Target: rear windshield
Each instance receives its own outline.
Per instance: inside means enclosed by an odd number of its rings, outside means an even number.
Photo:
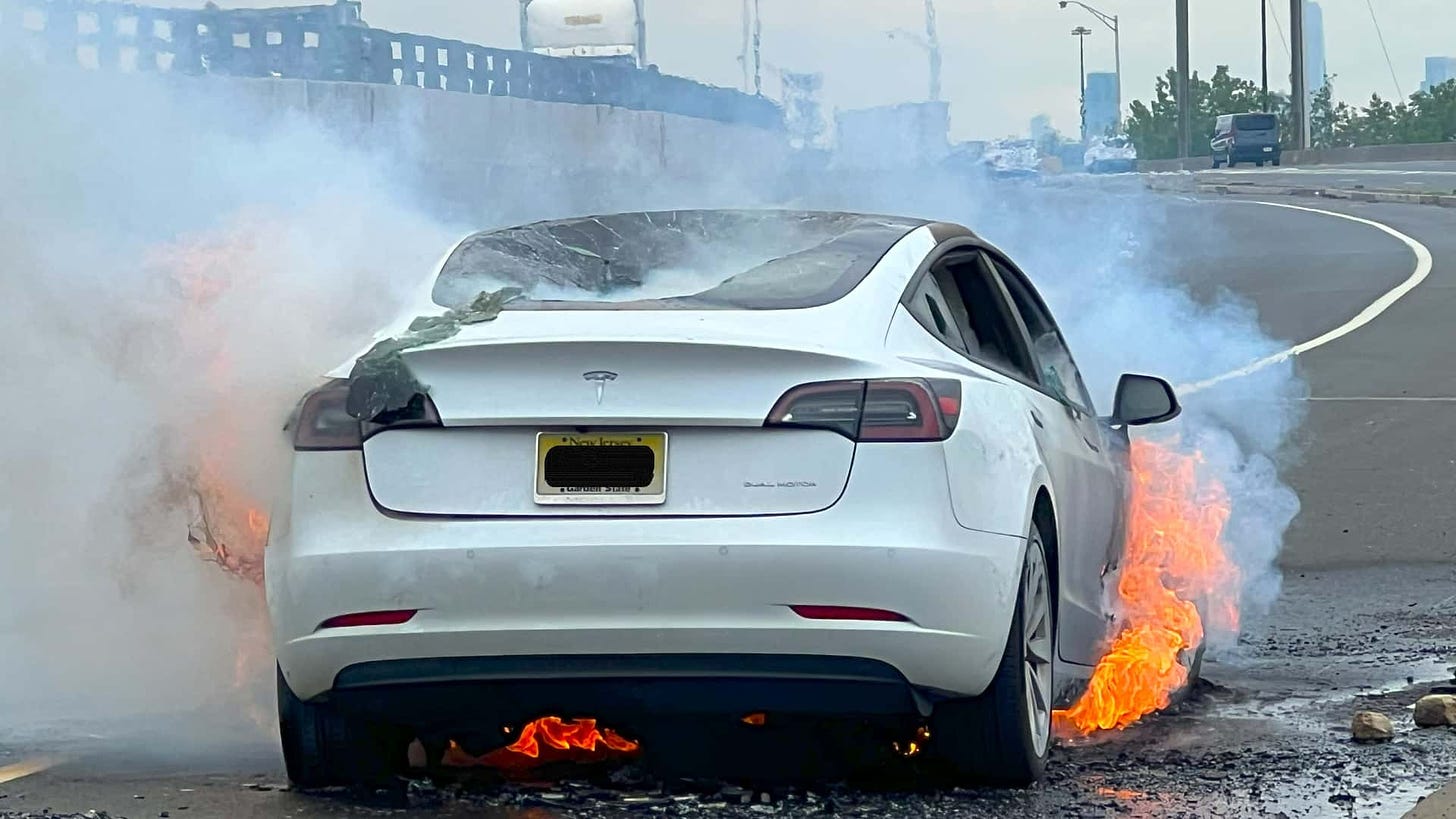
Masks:
[[[525,296],[506,305],[513,310],[662,309],[788,309],[824,305],[847,295],[901,237],[925,223],[912,220],[849,214],[746,211],[683,211],[626,214],[549,222],[475,234],[467,238],[447,260],[432,292],[435,303],[454,308],[471,303],[480,293],[518,286]]]
[[[1277,127],[1277,120],[1275,116],[1270,114],[1250,114],[1235,117],[1235,127],[1240,130],[1251,131],[1272,130]]]

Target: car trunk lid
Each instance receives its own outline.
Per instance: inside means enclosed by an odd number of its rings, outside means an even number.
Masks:
[[[365,460],[371,491],[380,506],[397,513],[458,516],[745,515],[806,513],[825,509],[836,501],[847,482],[856,445],[837,433],[822,430],[766,429],[764,423],[776,401],[795,385],[863,376],[866,364],[855,356],[789,340],[792,323],[781,317],[748,318],[742,313],[645,315],[629,311],[503,314],[496,324],[469,327],[447,342],[406,351],[402,357],[417,380],[426,386],[444,425],[440,428],[388,430],[365,442]],[[646,495],[596,503],[597,492],[569,501],[542,497],[547,443],[572,446],[567,461],[583,454],[600,468],[602,459],[578,446],[621,442],[627,432],[661,442],[659,485]],[[794,335],[805,336],[803,316]]]

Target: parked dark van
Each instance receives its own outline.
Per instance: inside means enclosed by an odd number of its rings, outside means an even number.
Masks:
[[[1217,118],[1215,129],[1211,142],[1213,167],[1218,168],[1223,165],[1234,167],[1241,162],[1252,162],[1261,167],[1268,161],[1277,167],[1281,162],[1281,154],[1278,118],[1272,113],[1223,114]]]

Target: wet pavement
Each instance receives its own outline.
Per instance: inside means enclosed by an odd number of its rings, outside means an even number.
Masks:
[[[1204,667],[1204,681],[1191,701],[1128,731],[1057,749],[1046,781],[1024,792],[946,788],[924,764],[885,766],[872,779],[797,781],[787,765],[768,780],[673,779],[665,782],[637,767],[556,770],[548,781],[508,784],[443,772],[414,781],[399,780],[380,793],[299,794],[287,790],[269,739],[261,736],[204,751],[169,754],[154,743],[160,733],[136,737],[114,732],[57,744],[36,736],[0,738],[0,769],[48,752],[60,756],[55,767],[0,785],[0,818],[101,812],[114,817],[275,817],[453,816],[503,819],[657,816],[1072,817],[1399,817],[1456,772],[1456,729],[1416,729],[1409,708],[1418,697],[1451,682],[1452,645],[1456,645],[1456,567],[1409,566],[1293,573],[1273,611],[1247,624],[1246,637]],[[1348,724],[1355,711],[1370,709],[1388,714],[1397,726],[1394,742],[1363,746],[1350,740]],[[786,759],[811,757],[826,749],[784,749]]]

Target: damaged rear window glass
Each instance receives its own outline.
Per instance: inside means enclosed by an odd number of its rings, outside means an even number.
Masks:
[[[828,304],[848,294],[896,242],[925,222],[907,219],[849,214],[766,211],[680,211],[624,214],[548,222],[475,234],[465,239],[447,261],[432,292],[435,303],[457,309],[483,292],[520,287],[524,295],[504,306],[508,310],[671,309],[791,309]]]

